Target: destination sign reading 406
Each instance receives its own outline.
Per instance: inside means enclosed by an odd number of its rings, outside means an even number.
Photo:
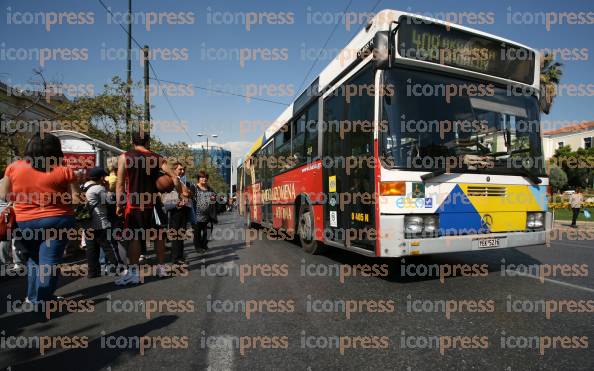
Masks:
[[[399,21],[400,25],[398,36],[399,53],[401,57],[445,65],[505,78],[532,85],[534,78],[534,69],[535,57],[533,51],[519,46],[494,40],[490,38],[456,29],[449,26],[429,22],[406,16],[402,16]]]

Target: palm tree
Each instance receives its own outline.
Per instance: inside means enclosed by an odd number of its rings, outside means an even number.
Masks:
[[[557,87],[560,82],[563,72],[561,68],[562,67],[562,63],[554,61],[554,56],[549,53],[545,53],[542,58],[540,75],[541,93],[543,96],[540,102],[540,108],[543,113],[549,114],[553,100],[557,93]]]

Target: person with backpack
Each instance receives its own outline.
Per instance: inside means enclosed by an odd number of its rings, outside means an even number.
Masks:
[[[112,235],[108,235],[111,231],[112,225],[110,221],[107,207],[108,201],[107,192],[105,186],[105,177],[108,175],[104,169],[99,167],[96,167],[89,170],[89,180],[83,185],[82,190],[85,194],[86,198],[86,206],[91,218],[91,228],[86,231],[86,252],[88,268],[87,278],[99,277],[101,275],[100,254],[100,249],[102,249],[107,259],[107,263],[115,269],[119,265],[124,264],[118,255],[117,246]]]
[[[155,271],[156,277],[164,277],[168,275],[163,264],[165,260],[165,242],[161,235],[155,236],[148,232],[156,231],[162,227],[156,221],[157,209],[162,207],[156,183],[157,178],[162,174],[166,174],[172,179],[175,189],[181,192],[181,185],[179,179],[169,167],[165,158],[148,149],[150,139],[143,127],[132,131],[132,138],[133,148],[119,156],[116,186],[116,215],[124,217],[124,233],[133,235],[128,240],[128,253],[129,266],[125,274],[115,281],[116,285],[140,284],[140,259],[142,242],[154,241],[158,263]]]

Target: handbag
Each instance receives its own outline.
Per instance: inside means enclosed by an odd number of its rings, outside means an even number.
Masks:
[[[16,218],[14,209],[11,203],[5,207],[0,214],[0,241],[7,241],[12,239],[12,234],[16,226]]]
[[[162,196],[163,209],[167,212],[172,211],[170,210],[176,209],[179,201],[179,196],[178,192],[176,190],[167,193],[163,193]]]
[[[591,217],[591,213],[588,211],[590,210],[584,209],[584,214],[585,218],[590,219]]]
[[[218,224],[217,209],[216,199],[216,195],[210,188],[210,192],[214,194],[211,198],[210,203],[208,209],[208,217],[211,224]]]

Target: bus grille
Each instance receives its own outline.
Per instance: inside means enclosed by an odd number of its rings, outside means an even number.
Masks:
[[[468,196],[481,197],[506,197],[507,191],[506,187],[500,186],[468,186]]]

